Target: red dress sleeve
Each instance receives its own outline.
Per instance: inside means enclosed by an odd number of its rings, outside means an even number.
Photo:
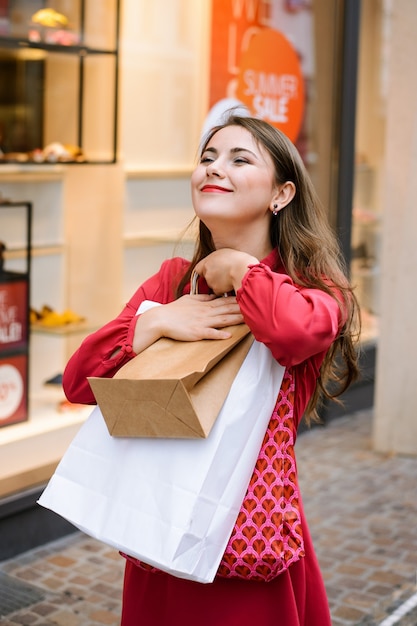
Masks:
[[[238,303],[245,320],[257,340],[267,345],[278,362],[287,367],[297,365],[317,354],[325,352],[338,335],[341,315],[339,305],[333,297],[322,290],[301,287],[295,284],[287,274],[273,272],[268,266],[260,264],[251,267],[243,279],[242,285],[237,294]]]
[[[175,258],[163,263],[158,273],[147,280],[135,293],[117,317],[86,338],[68,362],[63,374],[63,389],[69,401],[78,403],[91,404],[96,404],[94,395],[86,377],[112,377],[127,362],[135,356],[132,345],[137,318],[137,311],[141,303],[145,300],[151,300],[162,303],[167,303],[174,299],[174,284],[185,272],[189,262],[183,259]]]

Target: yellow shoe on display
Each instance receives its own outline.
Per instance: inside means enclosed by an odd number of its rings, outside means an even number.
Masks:
[[[59,327],[66,326],[70,324],[77,324],[85,321],[85,318],[68,309],[61,313],[54,311],[49,305],[44,305],[39,312],[34,309],[30,309],[30,320],[31,324],[49,327]]]

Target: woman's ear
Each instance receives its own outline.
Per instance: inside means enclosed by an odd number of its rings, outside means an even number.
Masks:
[[[272,199],[271,205],[271,209],[276,216],[278,211],[282,209],[289,204],[294,197],[296,192],[295,184],[291,181],[287,181],[281,186],[277,189]]]

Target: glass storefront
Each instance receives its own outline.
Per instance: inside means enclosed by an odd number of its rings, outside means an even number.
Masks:
[[[355,145],[355,170],[352,221],[352,280],[356,286],[362,312],[364,341],[374,341],[378,335],[379,295],[381,276],[380,270],[381,236],[381,175],[385,153],[385,135],[387,88],[387,57],[389,50],[390,4],[389,0],[362,0],[361,9],[359,52],[357,112]]]
[[[121,7],[119,103],[117,125],[120,139],[116,164],[77,165],[11,162],[0,164],[0,191],[7,199],[33,201],[33,239],[32,306],[39,308],[46,302],[61,311],[68,307],[86,317],[88,330],[112,317],[138,284],[157,268],[164,257],[172,253],[177,236],[192,214],[188,182],[201,132],[217,102],[242,102],[273,122],[284,123],[300,151],[333,224],[338,225],[338,191],[342,174],[339,170],[341,100],[340,79],[343,69],[344,20],[346,3],[341,0],[205,0],[199,4],[192,0],[124,0]],[[71,333],[32,329],[30,363],[30,410],[28,423],[0,428],[0,449],[8,465],[0,475],[0,496],[45,483],[66,446],[90,410],[57,413],[58,390],[45,389],[44,382],[58,374],[82,337],[82,329]],[[371,13],[363,14],[363,31],[370,28],[376,37],[369,41],[362,35],[352,254],[352,273],[369,320],[377,319],[378,256],[378,149],[362,128],[382,139],[380,123],[367,103],[376,95],[368,91],[379,87],[367,77],[365,45],[376,52],[385,26],[381,16],[379,31]],[[109,129],[115,117],[113,97],[115,68],[105,74],[110,82],[105,85],[84,62],[85,98],[102,98],[95,107],[101,114],[84,125],[87,140],[96,122]],[[71,51],[55,50],[59,43],[25,41],[29,50],[40,48],[50,57],[77,59],[83,47],[73,42]],[[18,61],[9,62],[14,33],[0,31],[0,70],[10,73]],[[258,59],[251,46],[267,35],[270,30],[279,50],[289,53],[272,56],[268,47]],[[113,40],[105,51],[95,40],[87,52],[99,63],[116,60]],[[48,107],[47,120],[39,121],[36,137],[25,147],[31,152],[47,122],[53,126],[55,108]],[[19,246],[10,235],[7,263],[19,263]],[[107,20],[114,32],[116,0],[106,0]],[[0,117],[9,98],[19,103],[17,95],[0,88]],[[96,242],[85,229],[86,214],[101,232]],[[91,297],[91,284],[98,285],[105,274],[106,285],[96,289],[94,303]],[[34,90],[36,115],[40,116],[39,90]],[[13,1],[11,5],[26,8],[29,0]],[[160,16],[169,5],[169,19],[161,21]],[[86,12],[86,21],[96,33],[99,21],[90,23]],[[6,149],[13,152],[21,148],[15,143]],[[91,140],[91,153],[101,147]],[[111,132],[105,145],[113,146]],[[370,10],[365,0],[363,11]],[[106,150],[109,162],[112,150]]]

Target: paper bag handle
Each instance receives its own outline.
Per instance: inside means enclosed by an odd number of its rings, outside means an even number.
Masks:
[[[194,269],[191,276],[190,287],[190,294],[193,295],[197,295],[198,293],[198,283],[199,275]]]
[[[194,270],[193,271],[191,276],[190,285],[190,294],[193,295],[197,295],[198,293],[198,281],[200,277],[198,273]],[[225,293],[224,292],[223,297],[227,297],[229,293]]]

